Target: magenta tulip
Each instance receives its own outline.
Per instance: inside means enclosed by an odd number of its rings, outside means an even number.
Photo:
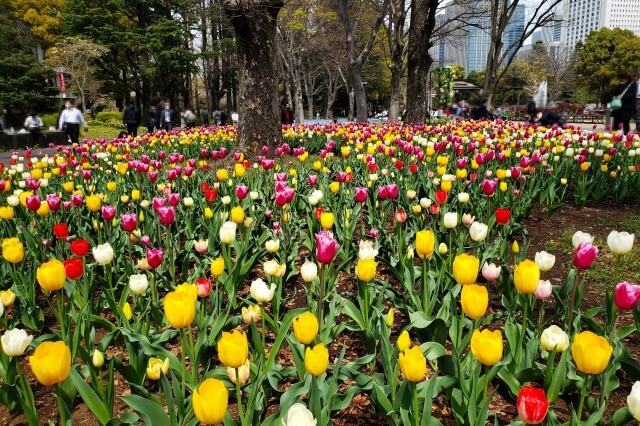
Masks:
[[[176,193],[171,193],[169,194],[168,194],[167,198],[170,205],[175,207],[176,206],[180,203],[180,194]]]
[[[248,186],[244,185],[238,185],[236,189],[236,194],[238,198],[238,199],[242,200],[245,199],[249,192],[249,190]]]
[[[103,220],[108,221],[110,221],[114,219],[116,214],[116,207],[111,205],[105,205],[104,207],[103,205],[101,211]]]
[[[398,196],[399,188],[398,190],[398,185],[394,184],[390,184],[388,185],[387,186],[387,191],[388,197],[392,199],[396,199]]]
[[[173,206],[166,207],[162,206],[164,207],[159,207],[157,210],[159,217],[161,223],[166,226],[169,226],[174,222],[175,218],[175,210]]]
[[[147,248],[146,252],[147,262],[149,266],[155,269],[161,265],[163,261],[163,250],[161,249],[151,249]]]
[[[50,209],[53,211],[57,211],[59,210],[61,205],[61,201],[60,197],[56,194],[47,194],[46,199]]]
[[[367,199],[368,193],[368,189],[365,187],[356,187],[354,190],[354,194],[355,200],[359,203],[364,203]]]
[[[166,199],[162,197],[154,197],[152,201],[152,205],[154,210],[156,211],[161,207],[163,207],[166,203]]]
[[[324,230],[319,233],[315,234],[316,248],[316,255],[319,262],[323,264],[330,264],[333,260],[337,252],[338,246],[337,241],[334,239],[332,234],[328,230]]]
[[[36,211],[40,208],[41,204],[41,200],[39,196],[37,195],[31,195],[33,196],[28,196],[26,199],[26,205],[29,210]]]
[[[484,179],[482,183],[482,189],[484,194],[490,196],[494,194],[496,190],[498,182],[498,180],[496,179]]]
[[[137,217],[135,213],[126,213],[128,214],[124,214],[121,216],[121,220],[122,228],[127,232],[132,232],[136,229],[137,225]]]
[[[573,262],[574,266],[580,269],[585,269],[589,268],[595,259],[598,253],[598,248],[592,244],[588,242],[584,242],[579,245],[578,249],[575,253]]]
[[[632,310],[640,300],[640,285],[633,283],[624,281],[616,285],[614,295],[614,300],[616,305],[620,310],[627,311]]]
[[[318,180],[318,176],[314,174],[308,176],[308,181],[310,186],[314,186],[316,185]]]

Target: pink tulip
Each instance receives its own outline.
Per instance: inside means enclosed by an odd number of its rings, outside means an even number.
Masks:
[[[492,282],[496,280],[499,276],[501,272],[501,266],[497,266],[493,263],[485,263],[483,266],[482,271],[482,275],[487,281]]]
[[[101,211],[103,220],[108,221],[110,221],[114,219],[116,214],[116,206],[106,205],[102,206],[102,210]]]
[[[496,190],[498,182],[498,180],[496,179],[484,179],[482,183],[482,189],[484,194],[490,196],[494,194]]]
[[[358,187],[354,188],[354,194],[355,200],[359,203],[364,203],[367,199],[368,193],[368,189],[365,187]]]
[[[147,248],[146,252],[147,262],[151,267],[155,269],[161,265],[163,261],[163,250],[161,249],[153,249]]]
[[[535,292],[534,291],[534,296],[539,300],[543,300],[549,298],[552,294],[552,288],[553,290],[551,283],[547,280],[540,280],[538,284],[538,286]]]
[[[380,199],[384,199],[388,198],[388,190],[386,186],[380,186],[378,189],[378,198]]]
[[[388,185],[387,186],[387,191],[388,197],[392,199],[396,199],[398,196],[398,194],[399,190],[397,185],[395,184],[390,184]]]
[[[161,197],[154,197],[152,201],[153,210],[158,211],[159,208],[164,206],[166,203],[166,199]]]
[[[166,226],[169,226],[174,222],[175,218],[175,210],[173,206],[168,206],[170,207],[159,207],[157,210],[159,217],[161,223]]]
[[[168,193],[167,199],[170,205],[175,207],[176,206],[180,203],[180,194],[176,193],[170,193],[169,195]]]
[[[26,198],[26,205],[29,210],[36,211],[40,208],[41,204],[41,200],[39,196],[37,195],[33,195]]]
[[[287,198],[285,193],[283,192],[285,191],[280,191],[275,193],[275,200],[276,204],[280,207],[283,207],[287,202]]]
[[[198,297],[207,297],[211,291],[211,282],[209,279],[205,278],[200,278],[196,280],[197,293]]]
[[[316,185],[318,180],[318,176],[314,174],[308,176],[308,181],[310,186],[314,186]]]
[[[376,228],[372,228],[369,233],[372,238],[377,238],[378,234],[379,234],[379,230]]]
[[[151,242],[150,239],[151,238],[147,235],[143,235],[140,240],[145,247],[149,246]]]
[[[123,214],[120,219],[121,219],[122,228],[127,232],[132,232],[136,229],[137,223],[137,217],[135,213],[126,213],[128,214]]]
[[[598,253],[598,248],[592,244],[587,242],[584,242],[579,245],[577,252],[575,253],[573,262],[574,266],[580,269],[585,269],[589,268],[595,259]]]
[[[640,285],[633,283],[624,281],[616,285],[614,295],[614,301],[616,305],[620,310],[627,311],[632,310],[640,300]]]
[[[60,197],[56,194],[47,194],[46,199],[50,209],[53,211],[57,211],[59,210],[61,205],[61,201]]]
[[[323,264],[330,264],[333,260],[337,252],[338,246],[337,242],[332,235],[327,229],[315,234],[316,250],[316,255],[319,262]]]
[[[244,185],[238,185],[236,189],[236,194],[238,198],[238,199],[242,200],[245,199],[249,192],[249,190],[248,186]]]

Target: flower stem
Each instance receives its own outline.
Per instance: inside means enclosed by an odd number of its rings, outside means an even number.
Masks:
[[[324,292],[325,294],[325,270],[326,266],[322,263],[320,271],[320,283],[318,306],[318,318],[320,325],[319,330],[322,330],[323,318]]]
[[[186,348],[187,344],[184,329],[180,329],[181,341],[181,354],[182,374],[181,387],[182,395],[185,396],[186,386],[186,376],[187,372],[186,365]]]
[[[568,334],[571,335],[572,329],[572,325],[574,313],[574,305],[577,288],[579,284],[579,270],[577,270],[575,279],[574,284],[572,288],[569,300],[568,324]]]
[[[584,399],[585,401],[587,382],[588,376],[585,376],[583,382],[582,386],[580,400],[577,415],[579,421],[581,420],[582,416],[582,412],[584,404]]]
[[[418,398],[417,387],[417,383],[413,383],[413,412],[414,426],[418,426],[421,416],[418,415]]]

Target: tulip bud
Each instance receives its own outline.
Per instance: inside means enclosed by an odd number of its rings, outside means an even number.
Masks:
[[[229,376],[230,381],[235,384],[238,378],[240,386],[244,386],[250,377],[250,372],[251,374],[249,359],[243,365],[238,368],[238,376],[236,376],[236,369],[227,366],[227,372]]]
[[[443,255],[447,253],[448,252],[448,248],[446,244],[443,242],[444,243],[440,243],[438,249],[439,254]]]
[[[95,368],[100,368],[103,366],[104,362],[104,356],[102,352],[97,349],[95,349],[92,356],[92,363]]]
[[[520,248],[518,243],[517,240],[514,240],[512,246],[512,251],[514,254],[518,254],[520,252]]]
[[[390,308],[385,318],[385,324],[390,328],[393,326],[394,322],[394,309],[392,308]]]
[[[403,352],[407,350],[410,346],[411,344],[411,340],[407,330],[404,330],[400,335],[398,338],[397,343],[398,348],[399,352]]]
[[[627,402],[628,408],[630,412],[636,420],[640,421],[640,381],[636,381],[633,386],[630,393],[627,398]]]

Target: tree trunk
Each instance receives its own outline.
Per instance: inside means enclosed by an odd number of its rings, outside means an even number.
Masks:
[[[390,100],[390,104],[388,114],[388,121],[398,121],[400,115],[401,79],[402,75],[401,70],[394,66],[391,66],[391,83]]]
[[[305,74],[304,82],[305,88],[305,95],[307,102],[307,116],[309,120],[314,120],[314,107],[313,103],[314,97],[314,89],[313,78]]]
[[[223,1],[223,7],[233,26],[236,37],[240,81],[239,96],[238,150],[245,152],[250,160],[255,159],[263,145],[273,149],[282,142],[282,131],[279,114],[277,83],[275,60],[277,52],[275,43],[277,16],[283,5],[282,1],[245,2],[238,1]]]
[[[353,95],[355,99],[356,109],[356,120],[360,122],[366,122],[368,118],[367,109],[367,103],[366,94],[361,74],[361,67],[355,65],[351,65],[349,70],[352,83],[352,87]]]
[[[353,121],[355,116],[354,112],[355,106],[355,96],[354,92],[353,87],[349,87],[348,92],[349,104],[348,117],[348,121]]]
[[[429,53],[433,33],[435,25],[435,16],[440,0],[411,0],[411,21],[409,29],[407,64],[407,103],[406,108],[407,112],[406,121],[412,124],[424,123],[428,116],[428,77],[430,68],[433,61]]]
[[[296,76],[293,81],[294,91],[294,97],[293,101],[294,109],[294,117],[296,124],[302,124],[304,121],[304,105],[302,89],[302,85],[300,79]]]

